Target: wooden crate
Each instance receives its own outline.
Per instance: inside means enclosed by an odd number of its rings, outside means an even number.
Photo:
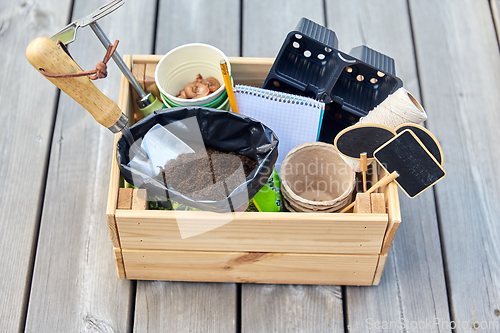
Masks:
[[[218,228],[190,238],[181,239],[174,214],[188,214],[193,227],[210,224],[218,219],[217,214],[208,212],[182,212],[147,210],[142,190],[120,189],[120,174],[116,159],[113,157],[107,207],[107,220],[119,278],[149,280],[228,282],[353,285],[377,285],[380,281],[391,244],[401,220],[397,185],[393,182],[379,191],[371,206],[359,205],[357,213],[255,213],[245,212],[234,220]],[[262,58],[230,58],[234,83],[260,86],[264,80],[274,59]],[[156,93],[157,89],[154,83],[154,69],[161,56],[139,55],[123,57],[146,90]],[[119,106],[132,119],[141,119],[140,113],[136,108],[132,91],[126,79],[122,77],[119,101]],[[115,139],[115,149],[119,135]]]

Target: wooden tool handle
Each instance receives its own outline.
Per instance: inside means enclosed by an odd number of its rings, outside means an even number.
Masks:
[[[120,120],[122,113],[118,106],[112,100],[107,97],[92,83],[88,77],[84,76],[80,77],[54,78],[45,77],[76,101],[88,111],[95,119],[99,123],[107,128],[111,128]],[[26,56],[29,62],[39,71],[42,69],[49,73],[78,73],[83,71],[66,52],[53,41],[46,37],[39,37],[32,41],[29,45],[26,51]]]
[[[396,179],[400,175],[395,171],[385,176],[381,179],[369,189],[365,192],[368,193],[372,193],[379,188],[383,186],[385,186]],[[344,213],[351,209],[355,204],[354,200],[350,205],[344,208],[340,213]]]

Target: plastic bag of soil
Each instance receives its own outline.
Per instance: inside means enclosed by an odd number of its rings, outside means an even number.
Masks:
[[[247,157],[252,160],[256,161],[257,165],[246,177],[242,177],[241,173],[235,172],[231,176],[233,185],[229,186],[225,181],[216,182],[217,174],[213,173],[215,186],[222,187],[225,192],[224,198],[220,200],[210,200],[203,199],[203,195],[192,193],[182,193],[172,186],[170,182],[164,183],[165,175],[171,175],[170,170],[163,169],[164,166],[158,166],[162,170],[159,175],[146,174],[129,166],[130,158],[129,153],[130,147],[123,137],[118,142],[116,155],[120,170],[126,181],[139,188],[146,188],[149,196],[173,200],[182,204],[204,210],[222,213],[231,211],[245,204],[265,185],[273,170],[278,154],[278,140],[273,131],[263,124],[251,118],[242,115],[210,108],[200,107],[180,107],[160,110],[154,112],[130,128],[132,134],[138,146],[146,133],[156,124],[162,125],[199,154],[203,154],[200,149],[204,150],[208,147],[212,147],[222,152],[233,152]],[[222,165],[226,159],[220,158],[216,161],[213,156],[210,160],[210,166],[216,167],[217,163]],[[187,162],[184,166],[185,170],[190,170],[191,164]],[[239,183],[234,185],[235,180]]]

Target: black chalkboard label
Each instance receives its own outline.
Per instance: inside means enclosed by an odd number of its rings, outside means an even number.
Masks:
[[[431,132],[424,127],[416,124],[402,124],[395,130],[397,134],[402,132],[407,129],[411,130],[418,138],[427,149],[434,157],[441,166],[443,165],[442,151],[438,141],[432,134]]]
[[[411,130],[405,130],[374,152],[375,159],[390,173],[394,171],[399,172],[399,177],[395,180],[403,190],[410,198],[416,196],[445,177],[446,173],[441,166],[425,147]]]
[[[340,132],[335,139],[334,144],[340,153],[348,157],[355,159],[360,159],[360,154],[367,153],[367,159],[373,158],[373,152],[378,149],[378,148],[396,135],[390,128],[382,125],[374,124],[359,124],[347,128]]]

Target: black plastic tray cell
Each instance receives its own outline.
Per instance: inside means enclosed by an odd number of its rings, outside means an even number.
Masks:
[[[277,79],[269,81],[268,85],[269,86],[264,89],[266,89],[283,92],[296,95],[309,97],[314,98],[315,98],[315,94],[308,94],[308,91],[305,91],[302,89],[297,88],[296,85],[291,85],[282,81],[281,81]]]
[[[321,100],[329,96],[331,73],[335,71],[338,61],[336,53],[334,51],[338,44],[336,36],[334,32],[305,18],[302,18],[295,30],[288,34],[283,44],[272,68],[262,87],[267,89],[297,94]]]
[[[395,76],[395,64],[393,59],[374,50],[365,46],[359,46],[352,49],[348,55],[338,51],[339,57],[345,65],[333,87],[331,93],[332,100],[339,102],[343,104],[343,108],[360,117],[364,116],[371,110],[387,98],[387,96],[402,86],[401,80]]]
[[[349,52],[349,55],[371,66],[380,71],[391,75],[396,77],[395,64],[393,59],[370,48],[366,46],[362,45],[354,48]]]
[[[388,97],[400,85],[397,78],[391,76],[377,69],[359,62],[344,67],[331,92],[331,99],[342,104],[343,108],[357,116],[362,117]]]
[[[276,70],[281,81],[289,80],[293,82],[309,97],[315,98],[319,95],[327,93],[327,89],[331,74],[335,70],[338,61],[336,56],[331,48],[324,47],[308,37],[293,33],[288,36],[288,42],[281,56],[286,61],[281,61],[277,63]]]
[[[358,122],[360,117],[355,115],[350,112],[343,109],[340,103],[331,102],[333,103],[326,104],[319,138],[319,141],[327,143],[333,143],[336,135],[346,128],[353,125]]]

